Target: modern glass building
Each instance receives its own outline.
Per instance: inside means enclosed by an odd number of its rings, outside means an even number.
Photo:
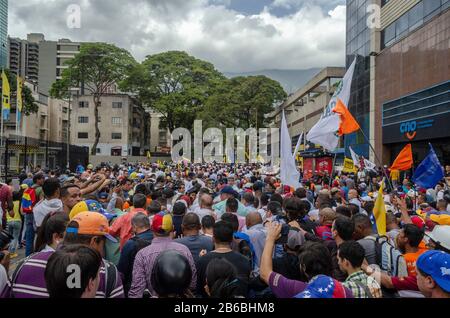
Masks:
[[[415,162],[420,162],[428,154],[430,142],[433,146],[442,164],[450,164],[450,87],[450,0],[411,0],[399,2],[390,0],[385,3],[381,12],[381,22],[380,51],[376,56],[375,87],[375,102],[377,113],[375,120],[376,148],[377,152],[382,153],[385,162],[391,162],[406,144],[411,143]]]
[[[8,45],[8,0],[0,0],[0,67],[4,69],[7,65]]]
[[[360,125],[365,134],[369,139],[370,127],[369,128],[370,121],[370,51],[371,31],[367,25],[367,19],[368,17],[367,8],[374,0],[347,0],[346,23],[346,68],[350,66],[356,55],[357,59],[357,63],[355,71],[349,108],[351,112]],[[344,137],[345,150],[350,146],[360,155],[369,158],[369,145],[365,139],[361,131]]]

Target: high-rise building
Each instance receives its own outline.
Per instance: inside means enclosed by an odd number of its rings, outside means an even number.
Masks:
[[[376,151],[382,155],[385,163],[390,163],[407,143],[411,143],[415,162],[420,162],[426,155],[429,148],[428,143],[432,144],[442,164],[450,164],[450,82],[450,0],[415,0],[395,1],[382,1],[381,16],[381,29],[375,61],[375,86],[374,95],[376,114],[375,119]]]
[[[28,34],[26,40],[9,38],[9,68],[16,74],[26,79],[32,83],[38,85],[38,91],[43,94],[48,95],[52,85],[56,80],[61,79],[62,71],[67,67],[66,62],[74,57],[79,51],[80,47],[80,43],[76,43],[66,39],[61,39],[57,41],[47,41],[43,34],[36,33]]]
[[[7,51],[8,43],[8,38],[7,40],[8,32],[8,0],[0,0],[0,66],[1,68],[5,68],[7,66],[7,62],[8,50]]]
[[[9,54],[8,67],[11,72],[25,79],[34,85],[38,85],[39,61],[39,44],[16,38],[8,38],[9,46]]]

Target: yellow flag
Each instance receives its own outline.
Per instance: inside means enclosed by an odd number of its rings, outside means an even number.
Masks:
[[[10,85],[7,77],[3,69],[2,74],[2,113],[4,120],[9,120],[10,108]]]
[[[384,182],[384,178],[381,185],[378,194],[373,211],[375,219],[377,230],[379,235],[386,235],[386,209],[384,201],[383,192]]]
[[[352,160],[348,158],[344,158],[344,167],[342,171],[346,173],[354,173],[358,171],[354,165],[353,160]]]
[[[147,151],[147,157],[150,161],[151,158],[151,154],[150,151]]]

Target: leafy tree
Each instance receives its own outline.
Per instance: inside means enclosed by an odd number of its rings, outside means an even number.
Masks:
[[[245,129],[252,127],[262,127],[270,121],[264,116],[273,111],[274,106],[286,100],[287,94],[278,82],[264,76],[250,76],[248,77],[237,77],[222,82],[220,86],[215,90],[215,94],[209,98],[203,111],[200,116],[206,121],[208,126],[230,127],[237,127]]]
[[[32,91],[26,85],[22,85],[22,99],[23,103],[22,112],[26,117],[38,111],[38,106],[32,94]],[[17,100],[16,96],[17,94],[17,79],[16,75],[9,70],[5,68],[5,73],[8,79],[10,85],[11,93],[11,100]],[[0,81],[0,87],[2,82]]]
[[[212,64],[195,58],[184,52],[178,51],[171,51],[149,56],[142,64],[136,66],[122,86],[123,89],[137,93],[142,103],[163,115],[163,122],[171,132],[178,127],[183,127],[191,130],[194,121],[202,110],[207,99],[213,94],[214,90],[225,78],[221,73],[216,70]]]
[[[81,45],[80,52],[72,59],[67,62],[68,68],[63,71],[61,80],[54,83],[50,91],[50,96],[58,98],[67,98],[70,88],[75,87],[84,86],[86,94],[93,96],[94,104],[95,126],[95,138],[94,143],[91,149],[91,154],[95,156],[97,147],[101,134],[99,128],[99,112],[98,108],[101,104],[101,98],[108,92],[108,88],[115,84],[120,84],[134,68],[137,63],[129,52],[111,44],[101,43],[89,43]]]

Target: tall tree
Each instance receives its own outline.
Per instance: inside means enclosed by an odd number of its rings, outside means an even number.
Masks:
[[[251,76],[247,77],[238,77],[222,82],[220,86],[216,88],[215,93],[209,98],[203,111],[200,116],[206,121],[208,126],[235,127],[246,129],[252,127],[263,127],[264,124],[268,124],[268,120],[265,115],[273,111],[275,105],[279,104],[286,99],[287,94],[278,82],[264,76]]]
[[[126,90],[136,92],[139,96],[142,103],[162,114],[163,120],[167,127],[171,131],[178,127],[183,127],[189,129],[193,128],[193,123],[209,96],[211,96],[214,90],[225,78],[221,73],[216,70],[212,64],[195,58],[184,52],[178,51],[170,51],[164,53],[148,56],[144,62],[133,70],[128,78],[121,87]]]
[[[129,52],[111,44],[101,43],[89,43],[81,45],[80,52],[72,59],[67,62],[68,67],[62,74],[62,79],[54,83],[50,92],[51,96],[59,98],[65,98],[71,87],[78,87],[83,86],[86,94],[92,95],[94,102],[95,128],[95,139],[91,151],[91,155],[95,155],[97,146],[101,135],[99,128],[99,110],[98,108],[101,104],[101,100],[111,86],[115,84],[119,84],[126,79],[127,75],[133,70],[137,63]]]

